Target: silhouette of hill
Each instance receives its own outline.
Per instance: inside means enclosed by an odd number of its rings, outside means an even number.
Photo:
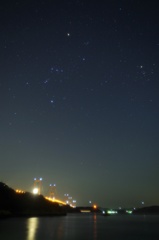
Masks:
[[[138,214],[151,215],[155,215],[153,214],[159,215],[159,206],[150,206],[148,207],[140,208],[133,211],[133,214]]]
[[[0,182],[0,216],[6,216],[4,215],[13,216],[45,216],[62,215],[66,215],[66,212],[64,207],[59,205],[58,203],[54,203],[47,200],[41,195],[35,195],[31,193],[27,192],[21,193],[16,193],[16,191],[9,187],[5,184],[2,182]]]

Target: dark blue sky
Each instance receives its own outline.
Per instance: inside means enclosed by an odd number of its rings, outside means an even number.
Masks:
[[[68,193],[77,201],[77,205],[88,204],[89,200],[105,207],[140,206],[143,200],[146,205],[159,204],[158,182],[159,156],[159,79],[159,32],[158,1],[124,0],[104,1],[106,2],[77,0],[63,1],[16,1],[3,1],[0,12],[0,25],[1,29],[0,48],[0,122],[0,151],[1,163],[0,174],[1,180],[12,187],[31,191],[34,177],[43,177],[43,190],[46,195],[50,183],[56,183],[59,197],[63,198],[64,193]]]

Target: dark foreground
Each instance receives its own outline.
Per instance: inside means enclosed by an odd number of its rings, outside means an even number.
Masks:
[[[61,216],[66,215],[66,210],[64,206],[60,206],[59,204],[51,202],[45,199],[44,196],[40,195],[35,195],[29,192],[27,192],[17,193],[16,191],[5,184],[1,182],[0,183],[0,218],[15,217],[25,217],[38,216],[36,217],[43,216]]]
[[[69,214],[64,217],[42,217],[20,218],[9,218],[0,220],[0,239],[5,240],[15,239],[32,240],[45,240],[43,239],[52,240],[52,239],[59,240],[120,240],[118,239],[127,240],[159,240],[159,216],[155,215],[151,216],[133,215],[121,215],[106,217],[96,214]]]

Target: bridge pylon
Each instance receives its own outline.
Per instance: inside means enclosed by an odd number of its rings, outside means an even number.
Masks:
[[[34,182],[33,193],[36,194],[40,195],[42,192],[42,178],[36,179],[38,178],[34,178]]]
[[[49,197],[53,199],[57,198],[57,195],[56,184],[50,184],[49,187]]]

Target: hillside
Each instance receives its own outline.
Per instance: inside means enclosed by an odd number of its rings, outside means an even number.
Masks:
[[[158,215],[159,215],[159,206],[148,206],[150,207],[145,207],[137,209],[133,211],[133,214],[138,214],[151,215],[155,215],[153,214]]]
[[[43,216],[66,215],[66,213],[65,208],[56,203],[53,203],[47,200],[41,195],[35,195],[31,193],[27,192],[21,193],[16,193],[13,189],[9,187],[5,184],[1,182],[0,183],[0,216],[8,215],[9,216]]]

